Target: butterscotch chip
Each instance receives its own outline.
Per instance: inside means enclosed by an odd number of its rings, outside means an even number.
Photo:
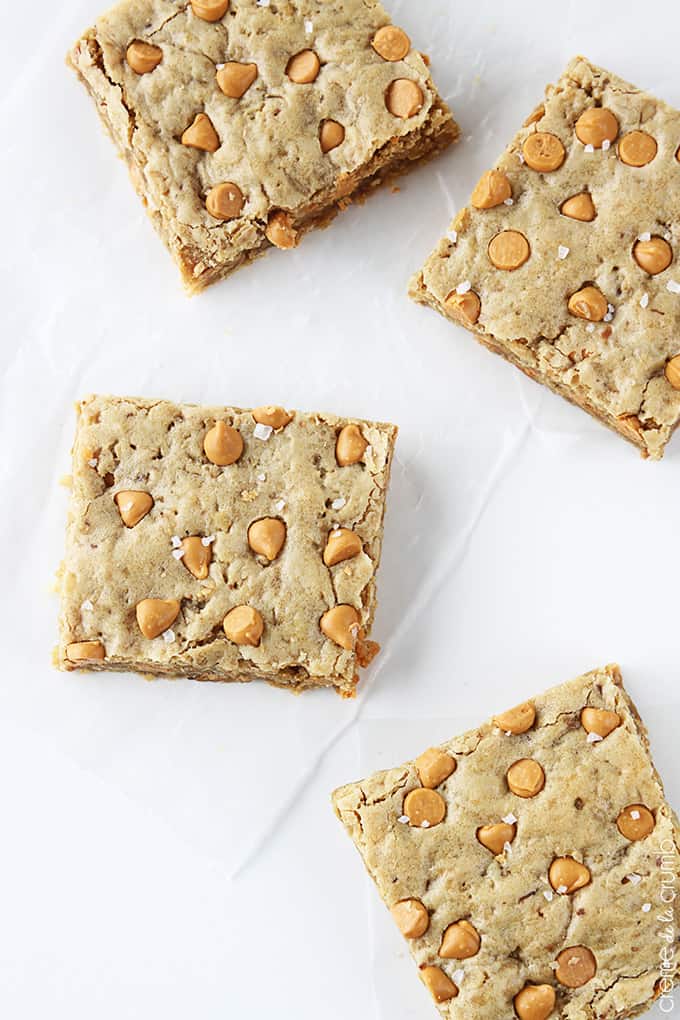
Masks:
[[[236,184],[230,182],[224,182],[213,187],[208,193],[206,200],[207,211],[216,219],[226,221],[239,216],[242,211],[245,201],[243,194]]]
[[[529,259],[531,252],[529,243],[524,235],[518,231],[508,230],[497,234],[491,241],[488,248],[489,259],[498,270],[513,271],[519,268]]]
[[[358,426],[351,424],[344,427],[338,435],[336,442],[336,460],[340,466],[351,466],[361,461],[369,445]]]
[[[508,711],[494,717],[493,721],[494,725],[501,729],[503,732],[518,735],[525,733],[534,725],[536,717],[536,712],[534,706],[531,702],[526,702]]]
[[[677,355],[668,361],[665,367],[665,377],[674,390],[680,390],[680,355]]]
[[[620,726],[622,721],[620,715],[613,711],[588,707],[582,710],[580,717],[581,725],[588,734],[595,734],[603,739]]]
[[[404,799],[403,810],[404,816],[408,818],[410,826],[418,828],[431,828],[441,823],[446,815],[446,803],[440,794],[433,790],[425,788],[419,788],[410,792]]]
[[[163,52],[160,47],[144,42],[140,40],[136,40],[129,45],[126,52],[126,59],[128,64],[134,72],[140,75],[146,74],[152,72],[161,62],[163,58]]]
[[[528,127],[541,120],[545,115],[545,104],[539,104],[526,119],[523,124],[523,127]]]
[[[482,175],[471,196],[471,204],[477,209],[489,209],[499,206],[512,197],[512,186],[508,177],[499,170],[489,170]]]
[[[71,662],[76,662],[102,660],[105,658],[105,649],[103,644],[99,641],[87,641],[83,642],[75,642],[66,646],[66,658]]]
[[[516,1014],[522,1020],[547,1020],[554,1009],[556,1002],[556,994],[551,985],[533,985],[527,984],[514,998],[513,1002]]]
[[[504,851],[506,844],[512,843],[516,834],[516,825],[513,823],[508,823],[502,822],[483,826],[477,829],[476,834],[476,838],[484,847],[492,852],[496,856],[500,855]]]
[[[241,99],[258,77],[258,66],[254,63],[241,63],[232,61],[226,63],[216,71],[216,79],[219,87],[225,96],[235,99]]]
[[[583,864],[568,856],[554,859],[550,867],[548,876],[552,888],[563,894],[571,894],[588,885],[591,880],[590,870]]]
[[[595,975],[597,971],[597,962],[591,950],[585,946],[577,945],[563,950],[556,959],[557,966],[555,970],[555,977],[564,986],[570,988],[579,988],[589,982]]]
[[[543,788],[545,784],[545,775],[542,767],[535,759],[522,759],[511,765],[506,774],[506,778],[510,791],[519,797],[527,799],[535,797]]]
[[[445,931],[439,950],[439,956],[445,959],[454,959],[461,960],[471,958],[479,952],[481,941],[480,935],[474,926],[467,920],[461,920],[449,926]]]
[[[456,985],[445,973],[441,968],[434,966],[424,966],[420,972],[422,980],[430,992],[435,1002],[440,1004],[449,1001],[457,996],[459,991]]]
[[[603,108],[588,108],[578,119],[575,127],[576,135],[584,145],[591,145],[596,149],[600,149],[605,141],[611,144],[617,138],[619,130],[619,123],[617,118],[610,110]]]
[[[260,643],[264,629],[264,623],[261,614],[253,607],[246,605],[234,607],[225,617],[223,623],[223,629],[228,640],[237,645],[244,646],[258,647]]]
[[[280,406],[268,405],[253,409],[252,416],[256,423],[271,427],[276,431],[283,429],[293,420],[293,415]]]
[[[321,149],[324,154],[329,152],[341,145],[345,138],[345,128],[339,123],[331,119],[327,119],[320,125],[319,140]]]
[[[318,75],[321,67],[320,61],[317,55],[313,50],[308,49],[302,51],[294,56],[290,59],[286,68],[286,73],[291,80],[297,84],[308,84],[314,82]]]
[[[568,199],[561,205],[560,212],[565,216],[583,222],[591,222],[596,219],[597,213],[592,197],[588,192],[583,192]]]
[[[328,568],[358,556],[364,550],[360,537],[350,529],[339,528],[330,532],[323,555],[323,561]]]
[[[591,322],[599,322],[604,320],[608,309],[608,302],[604,295],[595,286],[588,286],[569,297],[568,308],[571,314]]]
[[[320,627],[323,634],[340,647],[348,651],[354,650],[359,639],[360,629],[360,617],[358,611],[351,605],[338,605],[326,612],[321,618]]]
[[[621,138],[618,147],[619,158],[625,164],[636,168],[640,168],[652,162],[656,156],[658,149],[657,141],[650,135],[645,132],[637,130],[627,134]]]
[[[653,276],[664,272],[671,264],[673,260],[673,250],[668,242],[663,238],[656,236],[647,241],[638,240],[633,249],[633,255],[637,263],[644,271]]]
[[[146,638],[153,639],[159,636],[169,629],[175,621],[180,611],[180,602],[173,599],[164,600],[151,598],[140,601],[136,607],[136,616],[139,629]]]
[[[548,173],[558,170],[563,164],[566,158],[566,151],[561,141],[556,135],[546,132],[536,132],[529,135],[524,142],[522,149],[524,160],[530,168],[540,173]]]
[[[639,804],[632,804],[623,809],[617,819],[617,826],[621,834],[631,842],[640,841],[650,835],[655,827],[655,819],[653,814],[646,806]]]
[[[209,117],[204,113],[198,113],[191,125],[184,132],[181,139],[183,145],[204,151],[214,153],[220,146],[220,139]]]
[[[399,902],[391,908],[391,914],[404,937],[408,939],[414,939],[422,937],[429,928],[430,920],[429,913],[421,901],[416,899],[407,899]]]
[[[271,562],[277,559],[285,543],[287,531],[285,523],[278,518],[265,518],[252,523],[248,530],[248,542],[250,547],[257,555],[261,555]]]
[[[471,290],[461,295],[455,289],[446,298],[444,303],[447,310],[451,315],[466,326],[470,326],[476,324],[479,319],[481,312],[481,302],[479,296]]]
[[[149,493],[142,491],[127,490],[118,492],[114,498],[121,518],[126,527],[133,528],[150,512],[154,505],[154,501]]]
[[[190,536],[182,540],[180,547],[183,551],[182,563],[197,580],[206,580],[209,575],[209,570],[212,560],[212,548],[210,543],[205,545],[201,536]]]
[[[290,214],[281,210],[269,214],[267,227],[265,232],[268,240],[279,249],[288,250],[295,248],[299,242],[299,234],[294,225],[293,219]]]
[[[423,91],[417,83],[409,79],[396,79],[389,86],[385,96],[385,100],[388,111],[398,118],[407,119],[414,116],[422,109],[425,99]]]
[[[372,44],[373,48],[384,60],[392,62],[403,60],[409,53],[411,46],[410,38],[403,30],[395,26],[389,25],[380,28],[373,37]]]
[[[418,757],[415,762],[415,766],[422,785],[427,788],[433,789],[439,786],[455,772],[456,766],[455,758],[438,748],[431,748]]]
[[[244,446],[242,437],[239,431],[223,421],[217,421],[213,427],[206,433],[204,440],[204,451],[208,459],[214,464],[221,466],[230,466],[239,460],[243,452]]]
[[[192,11],[196,17],[209,22],[216,22],[222,18],[229,8],[230,0],[191,0]]]

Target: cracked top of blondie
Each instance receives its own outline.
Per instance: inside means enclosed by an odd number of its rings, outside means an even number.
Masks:
[[[336,812],[355,842],[382,897],[406,937],[422,978],[447,1020],[499,1020],[517,1014],[521,1020],[544,1020],[550,1015],[576,1020],[627,1016],[643,1010],[655,997],[660,976],[660,929],[680,930],[680,902],[663,893],[677,881],[680,866],[680,831],[651,760],[644,726],[623,687],[618,668],[609,666],[551,690],[403,766],[337,790],[333,798]]]
[[[434,306],[476,332],[481,340],[526,371],[622,431],[652,456],[659,457],[680,417],[680,112],[580,57],[573,60],[496,164],[480,181],[468,206],[454,220],[454,232],[443,240],[412,285],[412,297]]]

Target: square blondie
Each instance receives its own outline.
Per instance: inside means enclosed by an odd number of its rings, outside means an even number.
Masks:
[[[177,261],[188,290],[198,291],[273,247],[290,250],[310,228],[325,225],[353,199],[445,148],[458,137],[459,130],[431,79],[425,59],[402,30],[392,25],[380,3],[372,0],[122,0],[76,43],[68,58],[96,102],[101,118],[128,164],[133,182],[162,238]]]
[[[495,168],[484,174],[451,230],[411,283],[410,296],[469,329],[483,344],[638,445],[644,456],[660,459],[680,416],[680,112],[582,58],[576,58],[512,141]]]
[[[555,688],[404,765],[339,789],[333,796],[335,810],[362,855],[365,865],[408,944],[425,983],[446,1020],[503,1020],[514,1015],[521,1020],[611,1020],[641,1013],[660,995],[666,995],[678,971],[680,924],[680,830],[651,759],[646,730],[622,683],[618,667],[610,666]]]
[[[369,640],[376,604],[375,578],[381,552],[386,493],[397,429],[391,425],[264,407],[249,411],[231,407],[201,407],[156,400],[94,396],[79,403],[65,561],[61,571],[61,637],[57,658],[61,669],[132,670],[148,675],[219,681],[247,681],[258,678],[295,691],[321,686],[335,687],[343,696],[354,696],[360,666],[367,665],[379,647]]]

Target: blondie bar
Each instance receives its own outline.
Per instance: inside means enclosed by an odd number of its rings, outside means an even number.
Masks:
[[[623,687],[619,669],[610,666],[555,688],[407,764],[335,791],[334,805],[411,950],[423,980],[446,1020],[503,1020],[514,1015],[523,1020],[610,1020],[639,1014],[658,996],[667,994],[678,971],[680,924],[680,831],[650,757],[646,729]]]
[[[326,225],[351,200],[448,146],[458,135],[458,128],[432,82],[426,61],[403,30],[391,25],[381,4],[373,0],[122,0],[76,43],[68,58],[96,102],[99,113],[128,164],[134,184],[164,242],[178,262],[188,290],[198,291],[274,246],[290,250],[311,227]]]
[[[131,670],[154,676],[188,676],[199,680],[248,681],[259,677],[295,691],[327,685],[350,697],[355,693],[358,667],[367,665],[379,648],[369,640],[376,604],[375,578],[381,551],[386,492],[397,429],[392,425],[288,411],[274,406],[247,411],[231,407],[198,407],[161,401],[94,396],[79,403],[65,563],[61,572],[62,612],[58,664],[62,669]]]
[[[648,456],[659,459],[680,417],[680,112],[609,73],[577,57],[514,139],[494,169],[485,173],[472,194],[470,206],[459,213],[450,232],[411,283],[410,295],[472,331],[482,343],[623,435]]]

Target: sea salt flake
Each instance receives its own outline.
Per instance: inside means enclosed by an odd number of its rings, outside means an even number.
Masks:
[[[543,895],[546,900],[546,901],[550,902],[553,900],[554,896],[553,892],[549,890],[543,890]]]
[[[613,321],[613,314],[609,311],[604,317],[603,321],[607,323]]]
[[[176,549],[172,551],[172,555],[175,559],[179,561],[184,557],[185,553],[184,549]]]
[[[450,230],[447,235],[452,244],[456,245],[458,238],[458,234],[456,230]]]
[[[272,434],[273,430],[272,426],[259,423],[255,425],[254,434],[255,438],[266,442]]]
[[[594,333],[595,329],[595,324],[591,323],[586,326],[586,331],[589,333]]]
[[[201,543],[203,547],[208,547],[214,543],[216,539],[216,535],[210,535],[201,539]]]
[[[517,823],[517,818],[511,813],[502,818],[503,822],[511,825]]]
[[[171,540],[173,549],[177,549],[181,547],[182,541],[178,535],[174,535]]]
[[[640,812],[636,810],[631,810],[630,815],[631,819],[635,820],[639,820],[641,816],[640,817]]]
[[[461,968],[453,973],[453,979],[454,983],[458,986],[464,981],[465,973]]]
[[[409,824],[410,820],[408,816],[404,815],[403,815],[398,818],[398,822],[401,824]]]
[[[176,638],[174,631],[170,628],[163,633],[163,641],[169,644],[175,642]]]
[[[431,825],[431,824],[426,818],[421,824],[421,828],[426,829],[428,829]]]
[[[514,199],[510,197],[504,200],[504,204],[509,207],[514,205]]]
[[[518,151],[517,150],[516,155],[520,163],[523,164],[525,163],[525,159],[522,153],[523,152]]]
[[[593,143],[592,144],[587,144],[585,147],[585,152],[590,154],[595,152]]]
[[[610,149],[611,145],[611,141],[608,139],[604,139],[604,140],[602,144],[602,151],[607,151]]]
[[[649,302],[649,296],[646,292],[640,299],[640,307],[644,309],[648,308]]]
[[[95,468],[93,467],[97,467],[99,461],[95,458],[93,458],[88,461],[89,466]]]
[[[594,732],[589,733],[587,738],[587,742],[592,744],[603,741],[603,739],[600,735]]]
[[[676,294],[680,294],[680,283],[673,280],[669,280],[667,284],[667,290],[671,293]]]
[[[558,249],[558,256],[560,260],[565,260],[568,256],[570,252],[570,248],[561,244]]]
[[[652,908],[652,904],[650,903],[646,903],[642,905],[642,910],[645,914],[646,913],[650,912]]]
[[[506,841],[503,848],[505,853],[512,855],[512,847],[509,841]]]
[[[284,507],[285,509],[286,504],[285,500],[281,499],[275,503],[275,509],[279,512],[283,511]]]
[[[638,236],[638,240],[644,242],[648,242],[651,240],[651,236],[652,236],[650,232],[644,232]]]
[[[557,887],[556,892],[561,895],[563,895],[568,891],[568,887],[564,885],[561,885]]]
[[[472,288],[471,282],[466,280],[457,286],[456,291],[457,295],[463,295],[469,292]]]
[[[306,34],[308,35],[312,34],[313,30],[313,22],[310,20],[305,20],[304,25]]]
[[[257,0],[257,6],[264,7],[269,7],[270,5],[270,0]]]
[[[81,605],[81,611],[92,611],[94,607],[92,602],[87,598]]]
[[[629,883],[636,886],[642,881],[642,877],[636,873],[632,873],[628,875],[627,874],[626,878]]]
[[[347,501],[342,497],[335,499],[331,504],[331,508],[334,510],[339,510],[345,507]]]
[[[261,473],[257,475],[257,480],[260,482],[265,482],[266,480],[266,474],[262,473]]]

